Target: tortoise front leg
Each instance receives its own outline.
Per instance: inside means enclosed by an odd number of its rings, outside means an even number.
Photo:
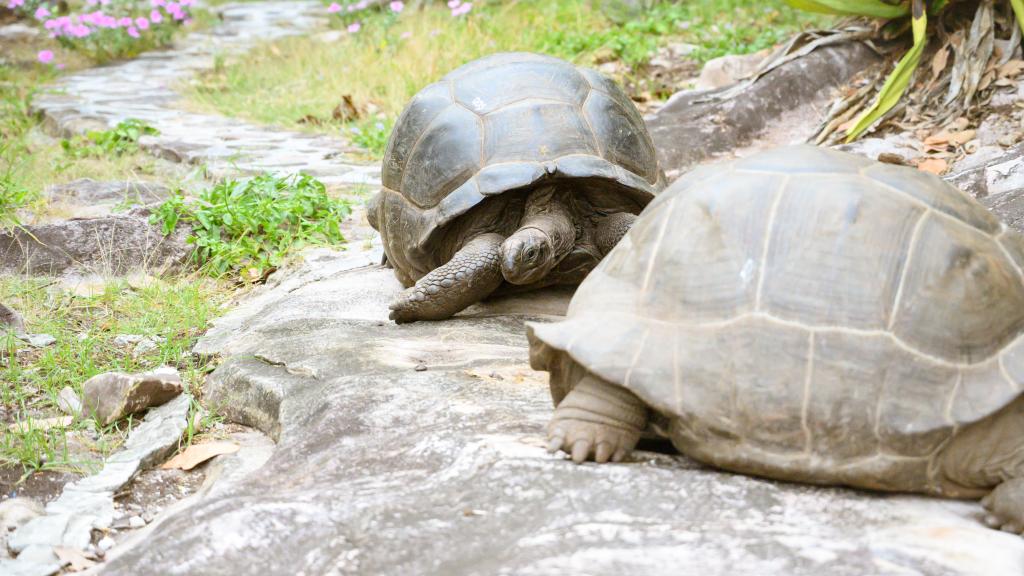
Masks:
[[[628,232],[637,219],[636,215],[626,212],[621,212],[608,215],[601,220],[597,225],[595,233],[595,242],[602,256],[607,255],[622,239]]]
[[[423,320],[439,320],[447,318],[490,295],[503,281],[499,252],[503,237],[497,234],[483,234],[466,243],[448,262],[420,279],[415,285],[401,293],[390,306],[390,318],[399,324]]]
[[[624,388],[612,384],[591,374],[586,374],[559,404],[549,425],[549,451],[554,452],[560,449],[571,455],[573,461],[578,464],[588,459],[592,459],[599,463],[622,461],[631,453],[646,426],[648,417],[646,405],[636,396]]]

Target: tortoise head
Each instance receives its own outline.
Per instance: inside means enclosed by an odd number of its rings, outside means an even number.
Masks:
[[[523,227],[504,241],[500,251],[502,273],[506,281],[513,284],[525,285],[540,281],[557,264],[558,260],[554,244],[548,234],[536,228]]]

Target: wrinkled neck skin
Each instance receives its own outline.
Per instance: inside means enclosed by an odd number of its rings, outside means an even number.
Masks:
[[[543,187],[531,192],[528,198],[520,228],[505,240],[501,248],[501,263],[503,276],[508,283],[525,285],[540,281],[570,252],[576,241],[577,232],[566,192],[553,187]]]

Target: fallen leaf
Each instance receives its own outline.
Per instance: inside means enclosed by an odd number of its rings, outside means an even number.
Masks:
[[[54,547],[53,551],[60,561],[62,566],[67,566],[68,570],[72,572],[83,571],[96,565],[96,562],[89,558],[86,554],[79,550],[65,547]]]
[[[989,71],[984,74],[979,84],[978,89],[980,91],[985,90],[993,81],[996,77],[995,71]]]
[[[948,141],[952,144],[961,145],[975,138],[976,132],[975,130],[965,130],[950,134]]]
[[[196,466],[218,455],[233,453],[239,451],[239,446],[231,442],[212,442],[204,444],[194,444],[185,450],[163,464],[160,468],[167,469],[175,469],[190,470]]]
[[[1020,74],[1024,69],[1024,60],[1018,59],[1013,59],[998,67],[998,74],[1000,78],[1013,78]]]
[[[280,58],[282,56],[282,52],[274,45],[270,45],[269,50],[273,55]]]
[[[351,95],[346,94],[342,96],[342,101],[332,110],[332,119],[339,121],[349,121],[358,119],[363,116],[363,113],[355,103]]]
[[[917,166],[919,170],[937,175],[941,175],[948,168],[948,164],[945,160],[938,158],[929,158],[920,162]]]
[[[20,432],[25,433],[31,430],[46,430],[57,427],[68,427],[75,419],[71,416],[63,416],[61,417],[56,417],[40,419],[31,419],[21,422],[10,424],[7,429],[11,432]]]
[[[932,60],[931,67],[933,77],[937,78],[946,67],[948,62],[948,58],[949,52],[947,47],[943,47],[938,51],[937,51]]]
[[[949,143],[951,135],[949,131],[945,130],[941,130],[941,131],[931,135],[924,139],[923,143],[928,146],[942,146]]]

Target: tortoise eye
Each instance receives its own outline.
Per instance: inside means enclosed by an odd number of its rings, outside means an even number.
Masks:
[[[529,248],[526,252],[526,256],[528,260],[532,261],[533,260],[537,257],[537,249],[535,248]]]

